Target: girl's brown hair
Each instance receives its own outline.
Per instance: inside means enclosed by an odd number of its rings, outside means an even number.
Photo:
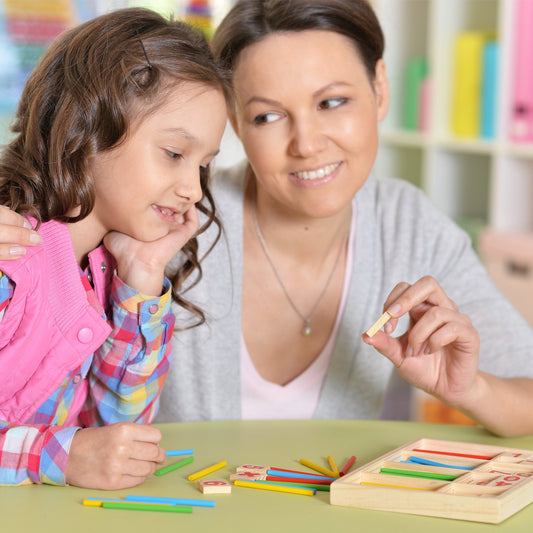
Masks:
[[[13,127],[15,138],[3,151],[0,161],[0,202],[21,213],[33,216],[40,222],[54,220],[73,223],[86,217],[94,207],[95,197],[93,180],[89,172],[89,160],[93,155],[112,149],[125,140],[132,122],[143,118],[164,103],[167,89],[185,82],[199,82],[221,91],[229,98],[229,82],[214,61],[208,44],[200,32],[181,22],[166,19],[154,12],[139,7],[115,11],[93,19],[62,34],[49,48],[27,81],[18,106]],[[193,238],[182,249],[183,259],[171,277],[174,300],[198,316],[200,323],[206,319],[200,309],[183,299],[178,292],[185,280],[197,269],[197,277],[189,286],[195,285],[201,277],[197,239]],[[213,222],[220,228],[215,211],[214,201],[208,187],[208,170],[200,169],[203,198],[197,207],[205,219],[198,233],[204,232]],[[76,207],[82,208],[78,216],[72,217],[67,214]]]
[[[325,30],[338,33],[347,37],[353,42],[363,61],[370,80],[374,80],[376,63],[383,56],[384,46],[384,36],[378,20],[372,8],[366,0],[238,0],[234,6],[218,27],[213,40],[213,48],[215,57],[221,66],[231,73],[234,69],[238,56],[243,49],[274,33],[303,31],[308,30]]]

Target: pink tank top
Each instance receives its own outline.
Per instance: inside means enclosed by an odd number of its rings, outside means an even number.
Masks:
[[[292,381],[283,386],[267,381],[260,376],[252,362],[241,333],[241,407],[243,419],[307,419],[312,418],[318,403],[320,392],[332,358],[335,346],[338,330],[344,310],[350,282],[354,258],[354,240],[356,221],[355,200],[353,204],[343,291],[335,323],[331,334],[323,350],[310,366]]]

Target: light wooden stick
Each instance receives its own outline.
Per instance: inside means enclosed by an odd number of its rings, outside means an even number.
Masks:
[[[388,312],[384,312],[381,316],[366,332],[366,333],[369,337],[373,337],[392,317],[391,316]]]

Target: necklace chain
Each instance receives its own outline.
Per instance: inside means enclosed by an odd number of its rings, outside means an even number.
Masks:
[[[303,315],[294,302],[281,278],[281,277],[273,262],[258,222],[255,196],[252,205],[252,212],[257,236],[267,259],[285,295],[294,310],[303,321],[303,327],[301,332],[303,336],[308,336],[312,333],[311,320],[323,299],[332,280],[344,248],[345,239],[343,244],[339,249],[335,262],[324,287],[310,313],[307,317]]]

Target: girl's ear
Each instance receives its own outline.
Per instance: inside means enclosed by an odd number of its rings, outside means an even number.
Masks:
[[[382,121],[386,117],[389,105],[390,93],[385,62],[381,58],[376,64],[374,87],[377,101],[377,115],[378,121]]]

